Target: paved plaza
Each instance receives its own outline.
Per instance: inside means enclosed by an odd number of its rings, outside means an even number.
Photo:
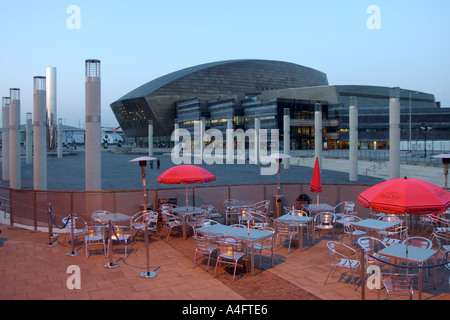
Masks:
[[[179,300],[167,314],[181,317],[183,309],[191,303],[198,305],[207,300],[233,301],[242,301],[268,304],[269,312],[286,312],[283,304],[272,305],[269,301],[278,300],[286,301],[293,300],[361,300],[360,276],[356,275],[359,285],[355,291],[348,274],[341,275],[339,271],[324,284],[330,265],[326,242],[331,239],[331,234],[322,234],[313,245],[307,238],[303,251],[294,246],[289,254],[287,246],[280,246],[275,254],[275,264],[271,268],[269,256],[263,256],[263,265],[259,268],[259,255],[255,259],[257,268],[254,277],[238,266],[237,280],[232,282],[232,270],[220,267],[215,278],[213,276],[215,261],[214,257],[207,272],[205,259],[199,259],[193,269],[195,244],[191,236],[185,240],[179,235],[172,236],[167,240],[153,235],[150,242],[150,269],[157,273],[156,277],[147,280],[138,276],[146,269],[146,249],[142,236],[129,246],[129,255],[125,260],[123,245],[115,244],[113,258],[120,266],[114,269],[108,269],[103,266],[110,261],[103,254],[101,246],[90,248],[90,255],[87,260],[82,242],[77,243],[75,249],[81,253],[74,257],[65,255],[73,249],[64,235],[58,237],[56,246],[49,248],[43,246],[48,240],[45,233],[31,231],[20,228],[9,228],[7,224],[2,224],[0,238],[0,299],[39,300],[43,299],[56,300],[151,300],[155,307],[155,300]],[[123,155],[105,151],[102,158],[103,190],[132,190],[141,188],[140,169],[135,163],[128,163],[138,155]],[[80,152],[74,156],[65,156],[62,160],[49,156],[49,190],[84,190],[84,153]],[[276,182],[276,176],[259,176],[259,167],[252,165],[215,165],[206,167],[217,176],[216,184]],[[437,278],[437,288],[433,288],[432,275],[424,276],[423,299],[432,300],[450,300],[449,272],[443,277],[443,268],[439,268]],[[313,168],[305,166],[291,166],[291,170],[281,170],[281,181],[309,183]],[[148,188],[158,187],[154,181],[159,173],[173,165],[168,155],[161,155],[161,168],[147,171]],[[323,183],[348,183],[348,173],[323,169],[322,178]],[[67,268],[74,265],[80,268],[81,289],[68,289],[68,280],[71,275]],[[369,300],[387,300],[386,290],[366,290],[365,298]],[[23,164],[23,188],[31,188],[32,169]],[[361,175],[358,184],[375,184],[383,179]],[[336,238],[348,244],[350,239],[342,234],[342,228],[337,231]],[[430,229],[412,231],[412,235],[430,236]],[[393,299],[407,299],[405,296]]]

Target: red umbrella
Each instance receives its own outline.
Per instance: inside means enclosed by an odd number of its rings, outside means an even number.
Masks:
[[[318,158],[316,158],[315,164],[309,190],[313,192],[321,193],[322,191],[321,180],[320,171],[320,167]],[[317,206],[319,203],[319,194],[317,194]]]
[[[415,178],[406,178],[400,178],[387,180],[371,187],[358,195],[358,200],[361,205],[365,207],[369,207],[376,211],[393,214],[421,214],[440,213],[450,207],[450,193],[442,188],[438,186],[423,180]]]
[[[214,175],[204,168],[192,165],[188,165],[184,164],[186,165],[181,165],[170,168],[165,171],[160,175],[156,178],[158,183],[172,184],[179,184],[181,183],[186,184],[186,207],[188,207],[188,199],[187,184],[196,183],[201,183],[214,181],[217,179]]]

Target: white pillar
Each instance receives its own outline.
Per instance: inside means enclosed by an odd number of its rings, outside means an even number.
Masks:
[[[320,169],[322,172],[322,150],[323,146],[322,137],[322,107],[321,103],[316,103],[315,106],[315,158],[319,158],[319,163]]]
[[[260,163],[260,134],[259,136],[260,130],[260,118],[256,117],[255,116],[254,122],[255,120],[255,125],[254,123],[255,129],[254,146],[255,150],[254,151],[254,163],[255,165],[259,165]]]
[[[283,142],[284,152],[282,153],[289,155],[290,153],[290,111],[289,107],[284,109],[283,124]],[[284,170],[285,169],[289,169],[290,167],[290,158],[288,159],[283,159]]]
[[[7,181],[10,179],[9,168],[9,160],[10,155],[9,148],[9,115],[10,97],[3,97],[2,100],[2,180]]]
[[[390,88],[390,99],[389,108],[390,112],[389,114],[390,124],[389,137],[390,141],[389,145],[390,165],[390,179],[400,178],[400,87]]]
[[[234,149],[233,132],[234,134],[233,125],[233,119],[228,117],[227,121],[226,138],[226,163],[229,164],[233,164],[234,162]]]
[[[86,191],[101,191],[101,88],[100,65],[100,60],[86,60],[85,97],[85,114],[86,118],[85,131],[85,159]]]
[[[57,77],[56,67],[46,67],[46,100],[47,114],[48,146],[51,150],[54,150],[56,146],[56,140],[57,118],[57,93],[56,89]]]
[[[32,113],[27,113],[26,116],[26,127],[25,142],[26,160],[26,164],[32,164],[32,151],[33,143],[32,118]]]
[[[34,126],[33,141],[34,146],[33,161],[33,167],[34,189],[37,190],[47,190],[47,120],[46,97],[46,77],[34,77],[33,113]]]
[[[349,181],[358,181],[358,120],[357,97],[350,97],[349,122],[350,131],[349,134],[349,146],[350,150],[349,155],[350,168],[349,173]]]
[[[57,129],[57,156],[58,158],[62,158],[63,157],[62,138],[62,118],[58,118]]]
[[[10,129],[10,137],[9,135],[10,143],[10,188],[15,189],[21,189],[21,161],[20,156],[21,152],[20,147],[20,89],[15,88],[11,88],[10,91],[9,125]]]
[[[149,156],[153,156],[153,122],[154,121],[150,120],[148,122],[148,154]]]

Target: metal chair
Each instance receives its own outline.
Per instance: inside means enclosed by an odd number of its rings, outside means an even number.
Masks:
[[[379,267],[382,268],[381,261],[389,262],[389,257],[380,256],[377,252],[387,247],[387,245],[379,239],[367,236],[365,236],[358,239],[358,244],[364,251],[365,260],[368,267],[370,263],[371,264],[378,264]]]
[[[86,230],[85,227],[85,223],[83,222],[84,227],[82,228],[78,228],[77,226],[77,222],[79,219],[75,216],[72,220],[72,216],[68,216],[63,218],[62,221],[65,226],[65,238],[68,234],[70,238],[70,243],[75,243],[77,238],[77,236],[84,234]]]
[[[166,240],[168,240],[171,233],[174,228],[180,228],[184,225],[183,224],[180,217],[177,215],[173,214],[169,212],[162,212],[163,222],[163,228],[167,230],[167,236]]]
[[[422,237],[409,237],[403,241],[402,244],[407,244],[413,246],[422,248],[431,249],[433,245],[432,241],[426,238]]]
[[[157,212],[145,210],[146,211],[141,211],[133,215],[130,222],[130,229],[135,231],[138,232],[144,231],[146,226],[147,226],[147,230],[150,232],[155,233],[159,236],[157,227],[158,219],[158,214]]]
[[[97,245],[102,244],[103,246],[104,255],[106,258],[107,254],[106,246],[105,233],[105,227],[103,226],[90,226],[86,224],[86,228],[84,234],[85,249],[86,257],[87,260],[89,255],[88,246],[93,245]]]
[[[331,229],[333,236],[333,240],[335,236],[335,224],[336,218],[335,214],[334,214],[330,212],[322,212],[317,214],[314,218],[314,231],[313,242],[315,241],[316,237],[316,230],[321,231],[330,231]]]
[[[289,240],[288,254],[290,253],[291,243],[294,238],[299,238],[299,234],[297,228],[294,229],[289,226],[291,225],[275,220],[273,220],[276,234],[275,247],[277,251],[278,247],[278,242],[279,238],[284,238],[284,242],[285,241]]]
[[[254,211],[261,214],[267,215],[270,203],[270,200],[264,200],[254,203]]]
[[[350,270],[353,284],[357,290],[355,279],[355,274],[360,265],[357,254],[356,250],[342,243],[334,241],[327,242],[327,247],[329,252],[330,262],[332,267],[324,283],[326,284],[332,272],[334,276],[334,274],[337,269],[341,269]]]
[[[407,231],[408,230],[407,226],[403,225],[399,225],[399,226],[386,230],[381,230],[376,233],[378,233],[378,237],[387,245],[399,244],[399,243],[403,242],[406,237]]]
[[[266,238],[259,242],[254,243],[253,248],[255,251],[259,251],[260,258],[260,262],[259,265],[261,269],[262,265],[262,254],[263,250],[270,251],[272,256],[273,254],[273,236],[275,235],[275,231],[273,228],[269,227],[264,227],[260,230],[267,231],[268,231],[272,232],[272,236],[268,238]]]
[[[218,251],[219,253],[216,262],[214,273],[214,278],[216,277],[216,273],[219,263],[231,264],[234,265],[233,280],[234,281],[235,281],[235,277],[237,265],[238,261],[242,259],[245,255],[245,253],[240,251],[236,251],[234,246],[236,244],[225,241],[218,241]]]
[[[196,247],[194,257],[193,268],[195,268],[195,266],[197,259],[197,254],[203,254],[205,257],[206,253],[208,256],[207,271],[209,270],[209,266],[212,253],[218,249],[218,245],[210,242],[210,239],[198,235],[194,235],[194,240],[196,244]]]
[[[111,241],[116,241],[124,245],[125,251],[124,255],[125,259],[127,257],[127,253],[128,241],[131,237],[131,229],[128,227],[117,225],[113,225],[112,228],[111,233],[112,231],[111,238],[110,236]],[[108,247],[107,252],[107,256],[109,256],[109,248],[111,247],[111,251],[113,246],[109,246]]]
[[[338,204],[334,207],[333,212],[336,216],[336,219],[340,219],[341,218],[345,215],[356,215],[357,213],[353,211],[354,207],[355,207],[355,203],[351,201],[345,201]]]
[[[413,280],[414,274],[383,274],[383,278],[382,282],[387,292],[388,300],[390,300],[391,295],[406,295],[410,297],[410,300],[414,300]]]
[[[361,221],[362,219],[356,216],[352,215],[344,215],[340,220],[340,221],[343,226],[343,233],[344,235],[348,235],[350,240],[350,244],[353,244],[353,237],[357,237],[355,238],[357,239],[368,234],[365,231],[361,230],[351,224],[358,221]]]

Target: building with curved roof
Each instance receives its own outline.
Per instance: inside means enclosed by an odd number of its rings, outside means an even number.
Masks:
[[[176,101],[194,98],[202,100],[221,99],[228,98],[238,100],[243,99],[247,96],[253,96],[267,90],[328,85],[327,75],[317,70],[292,63],[266,60],[249,60],[245,59],[214,62],[200,65],[184,69],[162,76],[143,85],[130,92],[111,104],[111,108],[126,136],[131,137],[140,137],[147,136],[148,121],[152,119],[154,128],[154,136],[170,136],[174,128],[174,120],[176,116]]]
[[[284,115],[290,115],[290,149],[314,149],[314,116],[316,108],[322,109],[324,148],[348,148],[349,138],[349,105],[351,97],[356,98],[358,105],[359,139],[360,149],[377,149],[389,147],[389,87],[360,85],[329,85],[326,74],[320,71],[293,63],[279,61],[246,59],[213,62],[184,69],[162,76],[143,85],[130,92],[111,104],[111,108],[127,138],[133,138],[146,143],[148,135],[148,123],[152,120],[154,144],[166,147],[172,145],[171,136],[176,125],[193,133],[195,124],[202,120],[206,129],[218,129],[224,134],[231,119],[233,129],[253,129],[257,118],[261,129],[279,129],[282,142]],[[401,129],[402,149],[420,148],[431,140],[448,140],[450,117],[450,108],[440,108],[440,103],[436,101],[433,94],[412,90],[400,89],[401,115]],[[434,129],[424,134],[422,127]]]

